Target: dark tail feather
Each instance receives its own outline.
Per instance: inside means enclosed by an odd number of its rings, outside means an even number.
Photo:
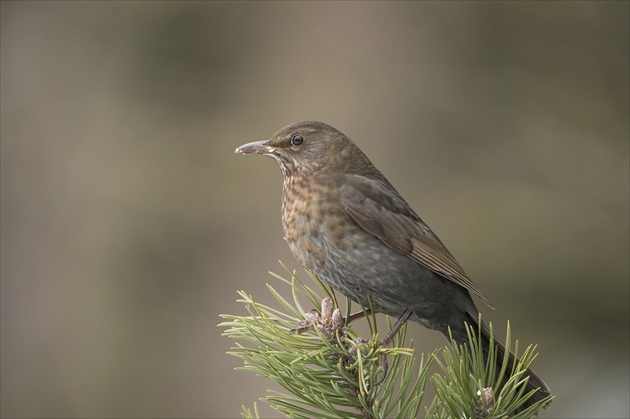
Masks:
[[[538,402],[551,394],[549,388],[541,378],[532,370],[528,369],[524,376],[529,376],[525,391],[526,394],[535,389],[537,391],[523,404],[522,408],[525,409]],[[495,349],[497,356],[496,372],[498,375],[502,368],[505,352],[505,348],[503,344],[494,338]],[[482,324],[482,344],[484,355],[484,359],[487,363],[490,341],[490,331]],[[468,338],[467,333],[460,333],[453,332],[453,339],[460,344],[468,344]],[[515,362],[519,362],[511,352],[505,374],[509,374]],[[498,395],[506,380],[510,377],[504,377],[498,388],[494,389],[494,393]],[[476,319],[471,325],[478,327]],[[479,336],[478,331],[475,329],[475,336]],[[550,402],[543,406],[546,408]],[[450,338],[445,334],[448,340]]]
[[[529,376],[525,391],[526,394],[533,390],[537,391],[524,403],[523,408],[525,409],[550,395],[550,390],[543,380],[532,370],[528,369],[524,376]],[[497,353],[497,362],[496,369],[497,373],[501,370],[503,363],[505,351],[504,345],[496,339],[494,339],[495,348]],[[483,327],[482,332],[484,356],[487,361],[488,353],[488,349],[490,342],[489,332],[486,327]],[[507,369],[507,372],[511,371],[515,362],[518,362],[513,353],[510,353]],[[497,389],[499,392],[503,385]]]

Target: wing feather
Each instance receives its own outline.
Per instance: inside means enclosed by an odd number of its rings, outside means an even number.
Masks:
[[[470,279],[459,264],[433,232],[429,229],[395,190],[387,183],[356,175],[349,175],[342,184],[340,188],[341,202],[349,216],[364,230],[377,237],[392,249],[410,258],[441,276],[465,288],[480,298],[487,304],[492,307],[489,301],[481,291]]]

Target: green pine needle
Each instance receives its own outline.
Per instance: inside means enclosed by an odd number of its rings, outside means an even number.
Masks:
[[[438,394],[429,406],[424,408],[427,417],[436,418],[482,417],[487,418],[506,417],[529,398],[530,394],[523,394],[524,373],[536,357],[535,347],[529,346],[511,371],[501,371],[498,377],[499,382],[509,375],[500,393],[491,406],[480,405],[480,392],[494,385],[496,352],[494,345],[490,345],[490,362],[484,363],[483,354],[473,328],[469,329],[470,346],[454,345],[434,352],[427,357],[416,357],[411,341],[406,345],[405,326],[398,332],[390,347],[380,347],[374,314],[366,316],[372,336],[369,341],[362,339],[332,310],[339,307],[334,291],[311,275],[319,291],[315,291],[298,278],[295,273],[281,263],[291,279],[272,273],[273,277],[289,288],[290,292],[280,291],[268,284],[267,288],[280,307],[272,307],[256,302],[252,296],[241,290],[237,301],[245,306],[248,315],[220,315],[225,321],[218,326],[226,328],[223,334],[236,342],[228,353],[242,359],[244,363],[239,369],[271,378],[284,388],[285,392],[269,392],[263,399],[278,412],[290,418],[410,418],[418,416],[426,387],[430,381]],[[522,418],[534,416],[550,400],[544,400],[513,417]],[[258,409],[255,403],[252,410],[242,406],[242,418],[260,418]],[[304,311],[322,305],[322,295],[331,299],[330,309]],[[429,369],[435,363],[442,371],[430,377]],[[345,320],[350,314],[351,302],[346,299]],[[508,354],[511,336],[508,323],[506,350]]]

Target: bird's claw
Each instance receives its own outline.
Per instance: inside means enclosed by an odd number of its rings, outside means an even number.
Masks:
[[[289,330],[289,333],[293,333],[300,334],[312,330],[316,327],[328,340],[332,340],[336,338],[337,334],[343,329],[343,318],[339,309],[334,309],[334,300],[330,297],[325,297],[322,301],[321,313],[314,309],[305,314],[305,319],[301,321],[293,328]]]
[[[388,369],[388,360],[385,355],[381,355],[379,359],[380,359],[382,371],[382,375],[380,379],[373,384],[377,385],[381,384],[385,379],[387,375]],[[358,338],[354,340],[354,345],[350,348],[348,352],[351,356],[355,355],[358,349],[357,349],[359,345],[369,345],[371,341],[363,338]],[[377,342],[377,347],[382,346],[382,341]]]
[[[317,310],[313,309],[305,314],[305,319],[297,323],[294,328],[290,329],[289,332],[291,334],[301,334],[311,330],[313,330],[313,326],[314,324],[320,316],[320,314]]]

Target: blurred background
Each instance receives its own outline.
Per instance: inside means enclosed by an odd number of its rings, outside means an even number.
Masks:
[[[497,309],[482,312],[503,333],[508,318],[521,344],[538,343],[540,355],[534,366],[558,398],[542,418],[629,418],[629,2],[621,2],[54,2],[1,2],[1,413],[3,417],[239,417],[242,403],[249,407],[272,386],[266,379],[232,369],[242,363],[225,353],[234,343],[221,335],[219,313],[246,314],[235,293],[242,288],[264,303],[271,300],[264,283],[278,284],[267,271],[283,272],[277,260],[299,269],[282,238],[280,219],[281,174],[273,160],[232,154],[237,145],[267,138],[287,123],[307,119],[326,121],[353,139],[441,238]],[[414,324],[409,329],[420,353],[446,344],[441,336]]]

